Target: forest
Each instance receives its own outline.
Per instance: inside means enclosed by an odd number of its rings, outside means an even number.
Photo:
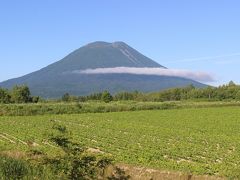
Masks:
[[[129,101],[127,100],[136,101],[150,101],[154,102],[175,101],[189,100],[194,101],[229,101],[233,100],[237,101],[240,100],[240,85],[235,84],[232,80],[228,84],[219,86],[220,87],[215,87],[209,86],[205,88],[196,88],[192,85],[186,86],[187,87],[172,88],[157,92],[146,93],[137,91],[127,92],[120,92],[115,94],[111,94],[108,90],[101,92],[94,93],[86,96],[76,96],[66,92],[61,98],[55,99],[44,99],[38,96],[31,96],[31,93],[29,87],[25,85],[19,86],[15,86],[11,89],[0,88],[0,103],[4,104],[15,103],[26,103],[49,102],[84,102],[92,100],[102,101],[107,103],[111,101]]]

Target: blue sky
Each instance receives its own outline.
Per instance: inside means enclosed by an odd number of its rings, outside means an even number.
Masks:
[[[0,31],[0,81],[20,76],[39,69],[62,58],[72,51],[90,42],[99,40],[111,42],[116,41],[123,41],[154,60],[169,68],[206,72],[212,74],[216,81],[209,84],[216,85],[226,83],[231,80],[240,84],[240,1],[236,0],[134,0],[89,0],[85,1],[75,0],[41,0],[37,1],[27,0],[2,0],[0,3],[0,20],[1,24]]]

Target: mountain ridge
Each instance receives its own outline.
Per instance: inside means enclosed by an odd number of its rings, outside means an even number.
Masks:
[[[141,68],[145,67],[154,68],[162,68],[167,69],[167,68],[140,53],[136,50],[125,43],[120,41],[117,41],[112,43],[101,41],[95,41],[97,42],[90,43],[75,50],[60,60],[41,69],[18,78],[11,79],[0,83],[0,87],[10,88],[15,85],[24,84],[28,85],[33,93],[33,95],[39,95],[43,97],[58,97],[67,92],[76,95],[84,95],[104,90],[108,90],[114,93],[121,91],[136,90],[147,92],[156,91],[167,88],[184,86],[189,84],[193,84],[197,87],[202,87],[205,85],[189,79],[178,77],[174,77],[147,75],[121,74],[116,75],[114,74],[77,74],[65,73],[70,72],[89,69],[123,67],[134,67]]]

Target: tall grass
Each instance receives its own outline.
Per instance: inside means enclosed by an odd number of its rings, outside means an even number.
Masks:
[[[74,103],[49,103],[27,104],[4,104],[0,105],[0,116],[22,116],[52,114],[69,114],[92,113],[116,112],[126,111],[147,110],[162,110],[167,109],[188,108],[214,107],[233,106],[240,106],[240,102],[235,101],[231,102],[203,102],[181,101],[157,102],[147,102],[125,101],[115,101],[108,103],[97,101],[90,101],[92,102]]]
[[[6,156],[4,155],[0,155],[0,179],[8,180],[13,179],[13,180],[22,179],[54,179],[55,174],[54,176],[53,172],[51,172],[49,167],[47,166],[37,164],[33,164],[29,162],[25,159],[19,159],[11,157]]]

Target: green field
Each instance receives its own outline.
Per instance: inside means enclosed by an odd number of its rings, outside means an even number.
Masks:
[[[99,149],[107,154],[111,155],[118,162],[135,165],[164,170],[179,171],[197,174],[203,174],[232,177],[240,177],[240,107],[213,107],[209,108],[193,108],[162,110],[152,110],[128,112],[91,113],[60,115],[24,116],[0,116],[0,150],[27,150],[29,147],[22,142],[33,141],[40,145],[36,147],[45,151],[50,155],[54,155],[58,148],[51,146],[45,142],[48,133],[50,133],[53,122],[58,122],[59,124],[66,125],[68,129],[72,131],[73,139],[88,147]]]

